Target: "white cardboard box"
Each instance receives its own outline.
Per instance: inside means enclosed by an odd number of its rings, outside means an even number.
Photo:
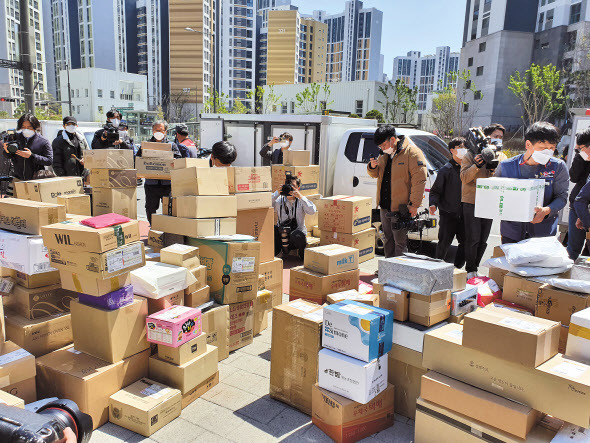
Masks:
[[[47,249],[44,245],[41,235],[31,235],[16,233],[0,230],[0,266],[19,271],[30,275],[56,270],[50,266]]]
[[[360,403],[365,404],[387,388],[388,360],[387,355],[369,362],[364,362],[325,348],[319,351],[318,366],[318,383],[320,387]]]
[[[565,355],[579,361],[590,364],[590,308],[587,308],[573,314],[572,314],[570,322],[567,340],[566,352]]]
[[[483,178],[477,179],[476,186],[475,209],[475,216],[480,218],[495,219],[500,219],[504,221],[529,222],[533,220],[535,206],[543,206],[543,201],[545,185],[545,179],[517,179],[498,177],[491,178]]]
[[[186,268],[158,262],[146,262],[145,266],[131,271],[130,275],[135,294],[155,299],[158,299],[185,289],[188,287],[188,273]]]

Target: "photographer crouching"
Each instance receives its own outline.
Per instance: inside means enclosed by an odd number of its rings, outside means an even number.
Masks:
[[[282,251],[285,258],[291,250],[298,250],[299,257],[303,260],[304,256],[304,252],[307,245],[307,232],[305,224],[305,214],[311,215],[317,212],[316,206],[309,200],[299,192],[301,184],[301,180],[287,173],[285,183],[276,191],[272,194],[272,203],[278,217],[278,221],[275,227],[275,257]]]

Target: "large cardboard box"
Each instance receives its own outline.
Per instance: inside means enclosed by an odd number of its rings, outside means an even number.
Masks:
[[[261,263],[259,269],[260,275],[264,275],[264,287],[258,289],[269,289],[273,294],[273,307],[282,304],[283,294],[283,264],[282,259],[275,258],[271,261]]]
[[[512,273],[508,273],[504,276],[503,285],[502,299],[530,309],[534,310],[537,304],[537,294],[543,282],[535,280],[534,278],[525,278]]]
[[[322,306],[302,300],[298,300],[278,306],[273,309],[273,322],[271,345],[270,396],[300,410],[309,416],[312,412],[312,387],[317,382],[318,370],[318,354],[321,348],[321,333],[323,317]]]
[[[286,166],[309,166],[311,163],[311,151],[301,150],[294,150],[288,149],[283,152],[283,164]]]
[[[179,158],[174,160],[173,169],[183,169],[191,167],[197,167],[206,168],[210,166],[208,159],[186,158]]]
[[[172,143],[166,142],[151,142],[145,141],[141,143],[141,146],[142,150],[149,150],[168,151],[172,151]]]
[[[351,234],[365,230],[371,227],[372,203],[371,197],[337,195],[332,197],[324,197],[318,202],[319,220],[318,226],[321,231],[347,233]]]
[[[432,259],[428,257],[411,254],[379,260],[378,267],[379,282],[418,294],[427,295],[446,290],[451,290],[453,286],[453,264],[447,263]]]
[[[170,151],[159,150],[151,149],[142,149],[142,158],[148,160],[153,159],[157,159],[174,160],[174,152]],[[137,161],[137,156],[136,159]]]
[[[359,250],[359,262],[361,263],[369,260],[375,257],[375,252],[376,232],[375,228],[371,228],[352,234],[347,234],[336,232],[331,232],[321,231],[320,245],[337,244],[353,247]]]
[[[304,266],[309,270],[328,275],[358,269],[359,261],[358,250],[354,248],[340,245],[327,245],[305,249]]]
[[[28,319],[36,319],[54,314],[69,312],[70,301],[74,299],[74,297],[62,290],[60,284],[54,284],[54,285],[31,289],[16,285],[13,289],[12,293],[2,298],[3,304],[18,314]]]
[[[260,255],[260,242],[253,242],[221,241],[190,238],[188,244],[199,247],[201,263],[207,267],[207,283],[210,287],[211,294],[220,304],[230,304],[255,299],[258,286]]]
[[[379,307],[393,311],[394,319],[398,321],[407,321],[409,317],[410,293],[390,286],[385,286],[378,291],[379,301]],[[375,292],[375,285],[374,290]]]
[[[218,235],[232,235],[236,233],[236,218],[216,218],[200,219],[182,218],[158,214],[152,215],[152,227],[157,230],[163,231],[169,233],[191,237],[204,237]]]
[[[538,206],[543,206],[543,198],[545,190],[545,179],[522,179],[493,177],[491,178],[478,178],[476,182],[475,209],[475,216],[480,218],[493,219],[499,219],[505,221],[528,222],[532,221],[535,213],[534,208]]]
[[[272,192],[256,192],[254,193],[246,193],[236,194],[237,210],[247,210],[254,209],[267,208],[272,206]]]
[[[51,203],[36,202],[12,198],[5,198],[0,200],[0,228],[27,234],[41,234],[41,227],[49,224],[61,222],[66,220],[66,212],[64,206]]]
[[[590,306],[590,295],[568,291],[552,287],[551,285],[545,284],[541,284],[539,288],[535,308],[535,316],[546,319],[558,322],[565,326],[569,326],[571,315],[585,309]]]
[[[226,359],[229,355],[229,332],[230,322],[229,305],[213,305],[213,306],[202,311],[202,315],[201,319],[202,323],[202,331],[207,334],[207,344],[217,347],[218,351],[218,360],[220,361]]]
[[[229,327],[229,352],[233,351],[243,347],[253,342],[254,310],[254,302],[251,300],[229,305],[229,316],[230,320]]]
[[[81,177],[55,177],[44,179],[14,182],[14,188],[16,193],[20,199],[57,204],[57,198],[61,196],[67,195],[84,194],[83,181]]]
[[[136,157],[136,160],[135,164],[138,178],[150,179],[169,180],[171,179],[171,172],[173,169],[174,158],[168,158],[150,157],[146,156],[144,157]]]
[[[178,366],[182,365],[205,353],[207,349],[207,333],[201,333],[196,337],[188,341],[177,347],[174,347],[162,345],[158,345],[158,358],[162,360],[167,361]]]
[[[116,213],[133,219],[137,219],[137,188],[92,188],[93,196],[92,200],[93,214],[94,216],[112,213]]]
[[[131,283],[129,273],[124,273],[118,276],[105,279],[99,279],[93,276],[81,275],[65,271],[59,271],[62,288],[71,291],[87,294],[98,297],[117,290]]]
[[[34,378],[36,373],[35,364],[35,357],[29,352],[10,340],[0,344],[0,358],[2,362],[0,366],[0,389],[6,392],[11,392],[5,388],[18,384],[29,379]]]
[[[558,353],[560,330],[560,324],[555,322],[530,316],[504,309],[489,307],[485,309],[480,309],[465,316],[464,323],[463,346],[484,352],[502,359],[534,368],[546,361]]]
[[[108,421],[109,411],[109,397],[116,392],[142,378],[147,377],[148,367],[149,349],[112,364],[77,350],[73,347],[67,347],[43,356],[36,360],[37,372],[37,386],[39,398],[52,397],[65,398],[75,401],[81,411],[92,416],[94,430]]]
[[[450,317],[451,297],[451,292],[447,290],[434,293],[427,296],[410,292],[409,303],[409,317],[410,321],[428,327],[445,320]]]
[[[149,344],[146,339],[146,332],[147,300],[138,296],[132,303],[116,310],[109,310],[88,306],[76,301],[71,302],[73,338],[76,349],[106,361],[114,363],[149,348]],[[98,341],[97,337],[102,337]]]
[[[212,218],[235,217],[238,215],[237,208],[237,202],[236,197],[232,195],[226,196],[183,196],[175,198],[177,206],[177,217],[198,219],[199,218]]]
[[[273,165],[272,167],[272,189],[275,190],[285,183],[286,177],[286,171],[290,172],[292,176],[301,180],[300,193],[305,196],[313,195],[319,193],[320,171],[320,166],[295,166]]]
[[[371,306],[379,307],[379,299],[377,294],[367,293],[360,293],[354,289],[327,295],[327,304],[333,304],[341,302],[345,300],[350,300],[365,304]]]
[[[57,204],[65,206],[67,214],[72,214],[88,216],[90,217],[92,215],[91,210],[91,200],[89,195],[83,194],[75,194],[73,195],[69,195],[61,196],[57,197]]]
[[[73,339],[70,314],[57,314],[33,320],[27,319],[7,309],[6,314],[6,338],[10,340],[37,357],[44,355],[55,350],[71,344]]]
[[[219,383],[219,370],[212,375],[182,396],[182,408],[184,409],[208,391]]]
[[[109,421],[115,424],[147,437],[181,415],[181,403],[182,397],[180,391],[155,382],[147,378],[143,378],[110,396],[109,407]]]
[[[14,271],[14,275],[12,277],[17,283],[19,285],[25,288],[33,289],[56,284],[60,283],[60,278],[58,269],[52,271],[31,275],[18,271]]]
[[[85,167],[91,170],[94,169],[134,169],[134,154],[133,150],[121,149],[101,149],[99,150],[87,150],[84,154],[84,159]]]
[[[271,168],[267,166],[261,166],[259,167],[233,167],[227,168],[229,190],[230,194],[274,191],[272,187]]]
[[[193,195],[229,195],[228,178],[228,174],[225,168],[204,168],[190,167],[183,169],[175,169],[171,171],[171,196],[175,197]]]
[[[238,211],[237,216],[237,224],[236,233],[253,236],[256,241],[260,242],[260,262],[267,262],[274,259],[275,234],[274,227],[274,208],[263,208],[250,210]]]
[[[290,274],[290,286],[289,290],[290,300],[294,300],[299,298],[320,304],[325,303],[327,295],[333,293],[340,292],[345,290],[354,289],[358,290],[359,280],[359,271],[358,269],[331,275],[325,275],[305,269],[302,265],[291,269]]]
[[[390,385],[380,394],[367,404],[363,405],[321,388],[317,384],[312,387],[312,422],[333,440],[338,443],[353,443],[392,426],[394,422],[394,386]]]
[[[92,169],[89,174],[89,183],[91,187],[96,188],[137,188],[137,171],[134,169]]]
[[[394,343],[392,349],[388,355],[388,383],[395,385],[395,412],[409,418],[414,419],[416,412],[416,401],[420,395],[421,378],[427,371],[422,365],[422,353]],[[394,328],[398,327],[397,323]]]

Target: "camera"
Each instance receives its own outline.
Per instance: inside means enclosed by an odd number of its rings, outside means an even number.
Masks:
[[[0,138],[2,142],[7,144],[7,151],[11,154],[15,153],[21,149],[16,137],[17,137],[17,133],[15,129],[11,129],[0,133]]]
[[[422,233],[422,230],[436,227],[436,219],[428,218],[428,209],[425,209],[414,217],[411,216],[407,205],[400,205],[397,215],[398,215],[398,220],[393,223],[393,229],[398,230],[404,229],[410,232],[418,232]]]
[[[291,172],[289,171],[285,171],[286,178],[285,179],[285,184],[283,184],[281,188],[280,195],[282,195],[286,197],[290,195],[293,191],[294,189],[292,185],[292,181],[294,178]]]
[[[499,155],[502,149],[502,144],[492,144],[490,137],[485,136],[481,128],[470,128],[465,135],[466,142],[465,143],[466,147],[473,153],[474,157],[479,154],[481,155],[488,169],[495,169],[499,163]]]
[[[104,135],[109,143],[113,143],[119,140],[120,138],[119,132],[118,128],[113,125],[111,124],[113,123],[108,122],[103,126],[104,130],[105,130]]]
[[[62,399],[47,402],[35,412],[7,405],[0,405],[0,441],[4,443],[20,442],[35,443],[49,443],[56,442],[64,438],[63,430],[68,427],[75,433],[78,443],[87,443],[90,439],[93,428],[92,418],[88,415],[81,412],[74,401]]]

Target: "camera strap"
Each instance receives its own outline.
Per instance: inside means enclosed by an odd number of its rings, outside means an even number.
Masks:
[[[283,196],[283,209],[288,220],[292,219],[296,219],[296,218],[298,199],[296,199],[292,208],[291,214],[290,214],[286,204],[287,198],[288,197]]]

